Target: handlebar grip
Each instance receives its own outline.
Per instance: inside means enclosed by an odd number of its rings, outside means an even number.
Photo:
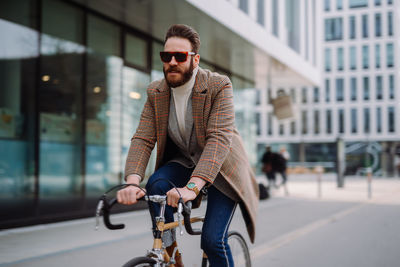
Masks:
[[[109,201],[104,200],[103,213],[103,220],[106,227],[111,230],[115,230],[124,229],[126,225],[122,224],[112,224],[110,220],[110,209],[117,203],[117,198],[114,198]]]
[[[192,203],[193,202],[189,201],[185,203],[182,202],[183,206],[183,210],[182,214],[184,218],[184,225],[187,232],[188,233],[191,235],[199,235],[202,233],[201,229],[193,229],[190,221],[191,213]]]

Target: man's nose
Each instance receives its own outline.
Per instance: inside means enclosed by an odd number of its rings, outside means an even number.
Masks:
[[[172,56],[172,58],[170,62],[168,63],[171,65],[177,65],[178,63],[175,58],[175,56]]]

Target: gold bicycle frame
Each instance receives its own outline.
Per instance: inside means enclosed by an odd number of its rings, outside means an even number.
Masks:
[[[184,225],[184,220],[179,220],[181,221],[176,221],[168,223],[165,224],[164,221],[158,221],[156,225],[157,225],[157,230],[161,232],[161,236],[165,230],[174,229],[178,227],[180,226],[178,225]],[[161,251],[165,252],[163,254],[164,262],[170,262],[172,255],[169,255],[165,248],[164,249],[162,245],[162,241],[161,237],[155,237],[154,236],[153,245],[153,251]],[[204,222],[204,217],[192,217],[194,218],[190,218],[190,223],[200,222]],[[177,247],[175,254],[179,253],[178,246]],[[203,258],[207,256],[206,255],[203,251]],[[170,267],[175,267],[175,264],[171,264]]]

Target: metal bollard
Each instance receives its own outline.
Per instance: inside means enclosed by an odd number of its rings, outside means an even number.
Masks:
[[[372,197],[372,168],[368,167],[369,168],[366,168],[367,177],[368,193],[368,198],[371,199]]]
[[[322,196],[322,176],[323,170],[322,166],[316,166],[315,169],[314,169],[317,174],[317,194],[318,198],[321,198]]]

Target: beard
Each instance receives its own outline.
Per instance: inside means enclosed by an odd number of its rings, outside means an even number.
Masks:
[[[167,69],[164,66],[163,70],[165,79],[169,87],[175,88],[183,85],[188,82],[191,78],[192,77],[194,68],[193,63],[193,58],[190,62],[190,65],[188,69],[184,71],[180,70],[178,66],[171,67]],[[176,80],[168,79],[168,73],[171,72],[179,72],[182,76],[180,79]]]

